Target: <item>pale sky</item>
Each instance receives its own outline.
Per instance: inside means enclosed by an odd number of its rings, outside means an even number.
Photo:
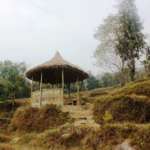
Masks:
[[[20,62],[25,61],[29,66],[33,66],[44,62],[48,60],[58,51],[62,54],[64,58],[73,63],[80,66],[87,71],[91,70],[94,74],[99,73],[103,70],[95,67],[95,61],[93,57],[93,54],[99,42],[95,40],[93,36],[95,32],[97,27],[102,23],[104,18],[111,13],[115,12],[116,2],[118,0],[0,0],[0,60],[8,59],[16,62]],[[144,24],[145,32],[150,34],[150,0],[137,0],[136,2],[141,20]]]

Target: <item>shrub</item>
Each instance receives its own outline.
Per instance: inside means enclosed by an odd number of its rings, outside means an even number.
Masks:
[[[30,132],[32,131],[41,132],[50,127],[56,127],[63,124],[67,121],[68,121],[69,117],[68,113],[65,113],[60,110],[57,106],[53,105],[47,105],[41,108],[39,108],[27,107],[18,109],[15,113],[11,121],[11,122],[10,126],[11,130],[16,130]]]
[[[124,96],[126,95],[119,95],[115,96],[106,96],[95,102],[94,111],[94,117],[97,123],[105,123],[105,115],[107,111],[112,115],[112,122],[123,122],[128,121],[140,123],[145,123],[150,122],[150,103],[149,98],[144,96],[131,95]]]
[[[117,88],[109,93],[108,95],[99,97],[97,99],[95,102],[93,112],[94,110],[94,117],[97,123],[103,123],[107,122],[107,120],[108,114],[106,118],[107,111],[110,115],[111,113],[112,118],[111,122],[124,122],[126,121],[140,123],[146,123],[150,122],[150,80],[144,80],[142,81],[131,83],[122,88]]]
[[[104,122],[108,122],[107,123],[112,121],[113,118],[111,113],[107,111],[106,111],[103,117]]]

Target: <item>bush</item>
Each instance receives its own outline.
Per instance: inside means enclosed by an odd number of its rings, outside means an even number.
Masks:
[[[26,79],[25,78],[24,74],[26,70],[26,64],[24,63],[14,63],[10,61],[6,61],[2,62],[0,60],[0,100],[4,100],[9,99],[14,97],[17,98],[27,98],[31,96],[31,93],[30,86]]]
[[[133,95],[127,96],[122,95],[119,95],[115,96],[106,96],[95,102],[94,111],[94,115],[96,122],[101,123],[105,123],[105,116],[106,112],[109,112],[112,117],[112,122],[123,122],[127,121],[139,123],[146,123],[150,122],[150,102],[148,97],[142,96]]]
[[[41,108],[39,108],[27,107],[18,109],[15,113],[11,121],[11,122],[10,126],[11,130],[15,130],[29,132],[35,131],[37,132],[41,132],[50,127],[56,127],[63,124],[67,121],[68,121],[69,117],[68,113],[65,113],[60,110],[57,106],[53,105],[47,105]]]
[[[146,123],[150,122],[150,80],[142,80],[144,81],[139,81],[131,83],[122,88],[117,88],[106,95],[98,97],[96,101],[95,100],[94,111],[94,117],[97,123],[105,123],[107,119],[110,118],[109,121],[114,122],[127,122],[125,121],[140,123]],[[108,116],[108,111],[109,113],[109,117]],[[106,115],[107,113],[107,117]],[[110,117],[111,115],[111,119]]]

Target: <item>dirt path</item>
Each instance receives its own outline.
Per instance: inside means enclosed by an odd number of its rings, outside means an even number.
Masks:
[[[93,105],[90,104],[86,106],[64,106],[63,109],[64,112],[69,112],[72,118],[75,119],[74,125],[76,126],[81,125],[87,125],[93,127],[99,127],[99,125],[94,121],[93,116],[92,110],[93,106]]]

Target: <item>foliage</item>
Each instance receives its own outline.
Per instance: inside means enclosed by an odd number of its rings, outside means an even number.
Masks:
[[[85,87],[89,90],[92,90],[97,88],[108,87],[114,86],[120,84],[120,77],[119,73],[104,73],[104,74],[98,77],[99,76],[95,77],[96,76],[92,75],[84,82]]]
[[[0,79],[0,100],[7,99],[5,98],[9,97],[9,94],[12,88],[12,86],[11,82],[5,79]]]
[[[105,111],[103,118],[104,122],[108,123],[112,121],[113,119],[112,115],[109,111]]]
[[[150,48],[149,45],[146,49],[146,57],[144,61],[143,61],[146,73],[149,77],[150,73]]]
[[[117,37],[116,50],[118,54],[121,58],[122,60],[127,62],[127,65],[130,71],[130,76],[132,81],[134,80],[135,76],[135,60],[138,59],[139,59],[139,55],[142,50],[143,50],[145,42],[144,41],[144,36],[142,32],[140,31],[143,29],[139,18],[135,4],[135,0],[122,0],[119,5],[119,9],[118,13],[119,17],[119,26],[117,34]]]
[[[116,85],[118,85],[120,83],[119,78],[117,73],[112,74],[114,73],[106,73],[104,74],[103,74],[99,81],[99,87],[110,87]]]
[[[24,73],[26,69],[26,65],[23,63],[14,63],[10,61],[3,61],[5,62],[0,62],[0,99],[7,99],[13,97],[19,98],[28,97],[30,96],[30,92],[29,83],[25,80]]]
[[[98,62],[105,61],[102,59],[106,57],[105,65],[107,62],[111,62],[111,66],[114,65],[119,71],[120,72],[124,73],[124,68],[128,67],[131,80],[135,80],[135,64],[137,59],[139,59],[140,55],[145,45],[144,36],[142,32],[141,33],[142,28],[142,24],[141,24],[139,16],[138,16],[136,7],[134,3],[134,0],[121,0],[118,7],[118,13],[113,15],[108,16],[104,21],[104,24],[101,24],[97,31],[96,35],[95,36],[100,42],[100,43],[95,53],[96,59],[97,57]]]
[[[120,67],[120,63],[121,65],[119,57],[118,58],[115,54],[115,46],[116,36],[115,32],[118,25],[118,18],[114,15],[109,15],[104,21],[104,23],[99,26],[95,35],[95,37],[100,43],[97,48],[94,54],[95,58],[96,57],[98,65],[100,65],[100,67],[106,68],[108,69],[109,67],[109,70],[114,68],[118,70],[121,66]]]
[[[97,78],[92,75],[90,75],[90,76],[85,82],[86,88],[89,90],[91,90],[99,87],[99,83],[98,79],[95,79]]]

